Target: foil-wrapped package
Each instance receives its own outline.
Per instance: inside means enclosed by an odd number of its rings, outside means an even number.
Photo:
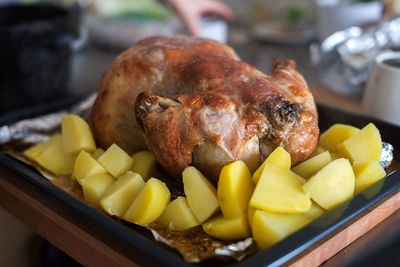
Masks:
[[[359,84],[361,84],[367,80],[371,65],[378,51],[378,47],[377,42],[373,35],[374,34],[364,34],[358,37],[354,37],[349,39],[340,45],[338,46],[337,50],[339,54],[340,58],[345,65],[345,76],[348,82],[356,86]]]
[[[341,31],[336,32],[324,40],[317,49],[311,49],[313,61],[318,67],[321,80],[326,86],[337,92],[347,94],[360,94],[363,90],[371,69],[372,64],[377,54],[385,50],[396,50],[400,49],[400,18],[396,18],[391,20],[384,20],[379,24],[367,27],[362,27],[354,26]]]

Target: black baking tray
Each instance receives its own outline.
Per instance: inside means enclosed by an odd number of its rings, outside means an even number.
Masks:
[[[357,195],[321,216],[295,233],[268,249],[257,253],[238,263],[232,262],[227,264],[238,266],[277,266],[285,263],[326,236],[345,223],[362,212],[383,199],[400,188],[400,169],[390,173],[384,178]],[[166,248],[155,241],[146,237],[142,234],[93,208],[54,185],[41,175],[33,168],[3,153],[0,153],[0,164],[1,164],[35,185],[45,192],[71,208],[87,219],[103,229],[107,233],[119,239],[138,251],[164,266],[191,266],[178,253]],[[343,123],[362,128],[370,122],[374,123],[380,131],[383,141],[393,144],[395,159],[399,160],[398,150],[400,146],[400,127],[368,117],[344,111],[324,105],[318,105],[319,120],[321,132],[335,123]],[[211,265],[227,265],[226,261],[217,262],[213,261]],[[9,120],[0,117],[0,122]],[[195,265],[200,266],[206,265],[201,263]]]

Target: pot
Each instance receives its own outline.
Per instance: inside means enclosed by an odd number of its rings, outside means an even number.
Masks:
[[[48,4],[35,4],[31,5],[15,4],[0,6],[0,110],[1,114],[39,105],[62,98],[67,92],[71,66],[71,44],[78,35],[77,26],[77,17],[68,10],[59,6]]]

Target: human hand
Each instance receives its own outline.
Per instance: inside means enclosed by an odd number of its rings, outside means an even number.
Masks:
[[[233,18],[233,14],[229,7],[223,3],[217,0],[166,0],[176,11],[180,17],[181,17],[185,24],[189,33],[194,36],[199,36],[200,32],[200,18],[205,15],[216,15],[221,17],[226,20],[229,20]]]

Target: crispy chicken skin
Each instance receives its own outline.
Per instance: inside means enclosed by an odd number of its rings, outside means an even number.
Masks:
[[[276,60],[272,62],[272,75],[266,75],[240,60],[230,47],[211,40],[181,36],[179,37],[152,37],[142,41],[116,58],[103,77],[100,90],[91,114],[91,125],[96,140],[100,146],[106,148],[114,142],[130,153],[148,148],[154,152],[160,164],[170,175],[179,179],[183,169],[189,165],[193,165],[200,169],[209,179],[216,181],[223,165],[235,160],[244,160],[252,172],[278,146],[285,148],[291,155],[293,165],[306,159],[315,148],[319,134],[317,112],[313,98],[303,77],[297,72],[293,61],[283,62]]]

